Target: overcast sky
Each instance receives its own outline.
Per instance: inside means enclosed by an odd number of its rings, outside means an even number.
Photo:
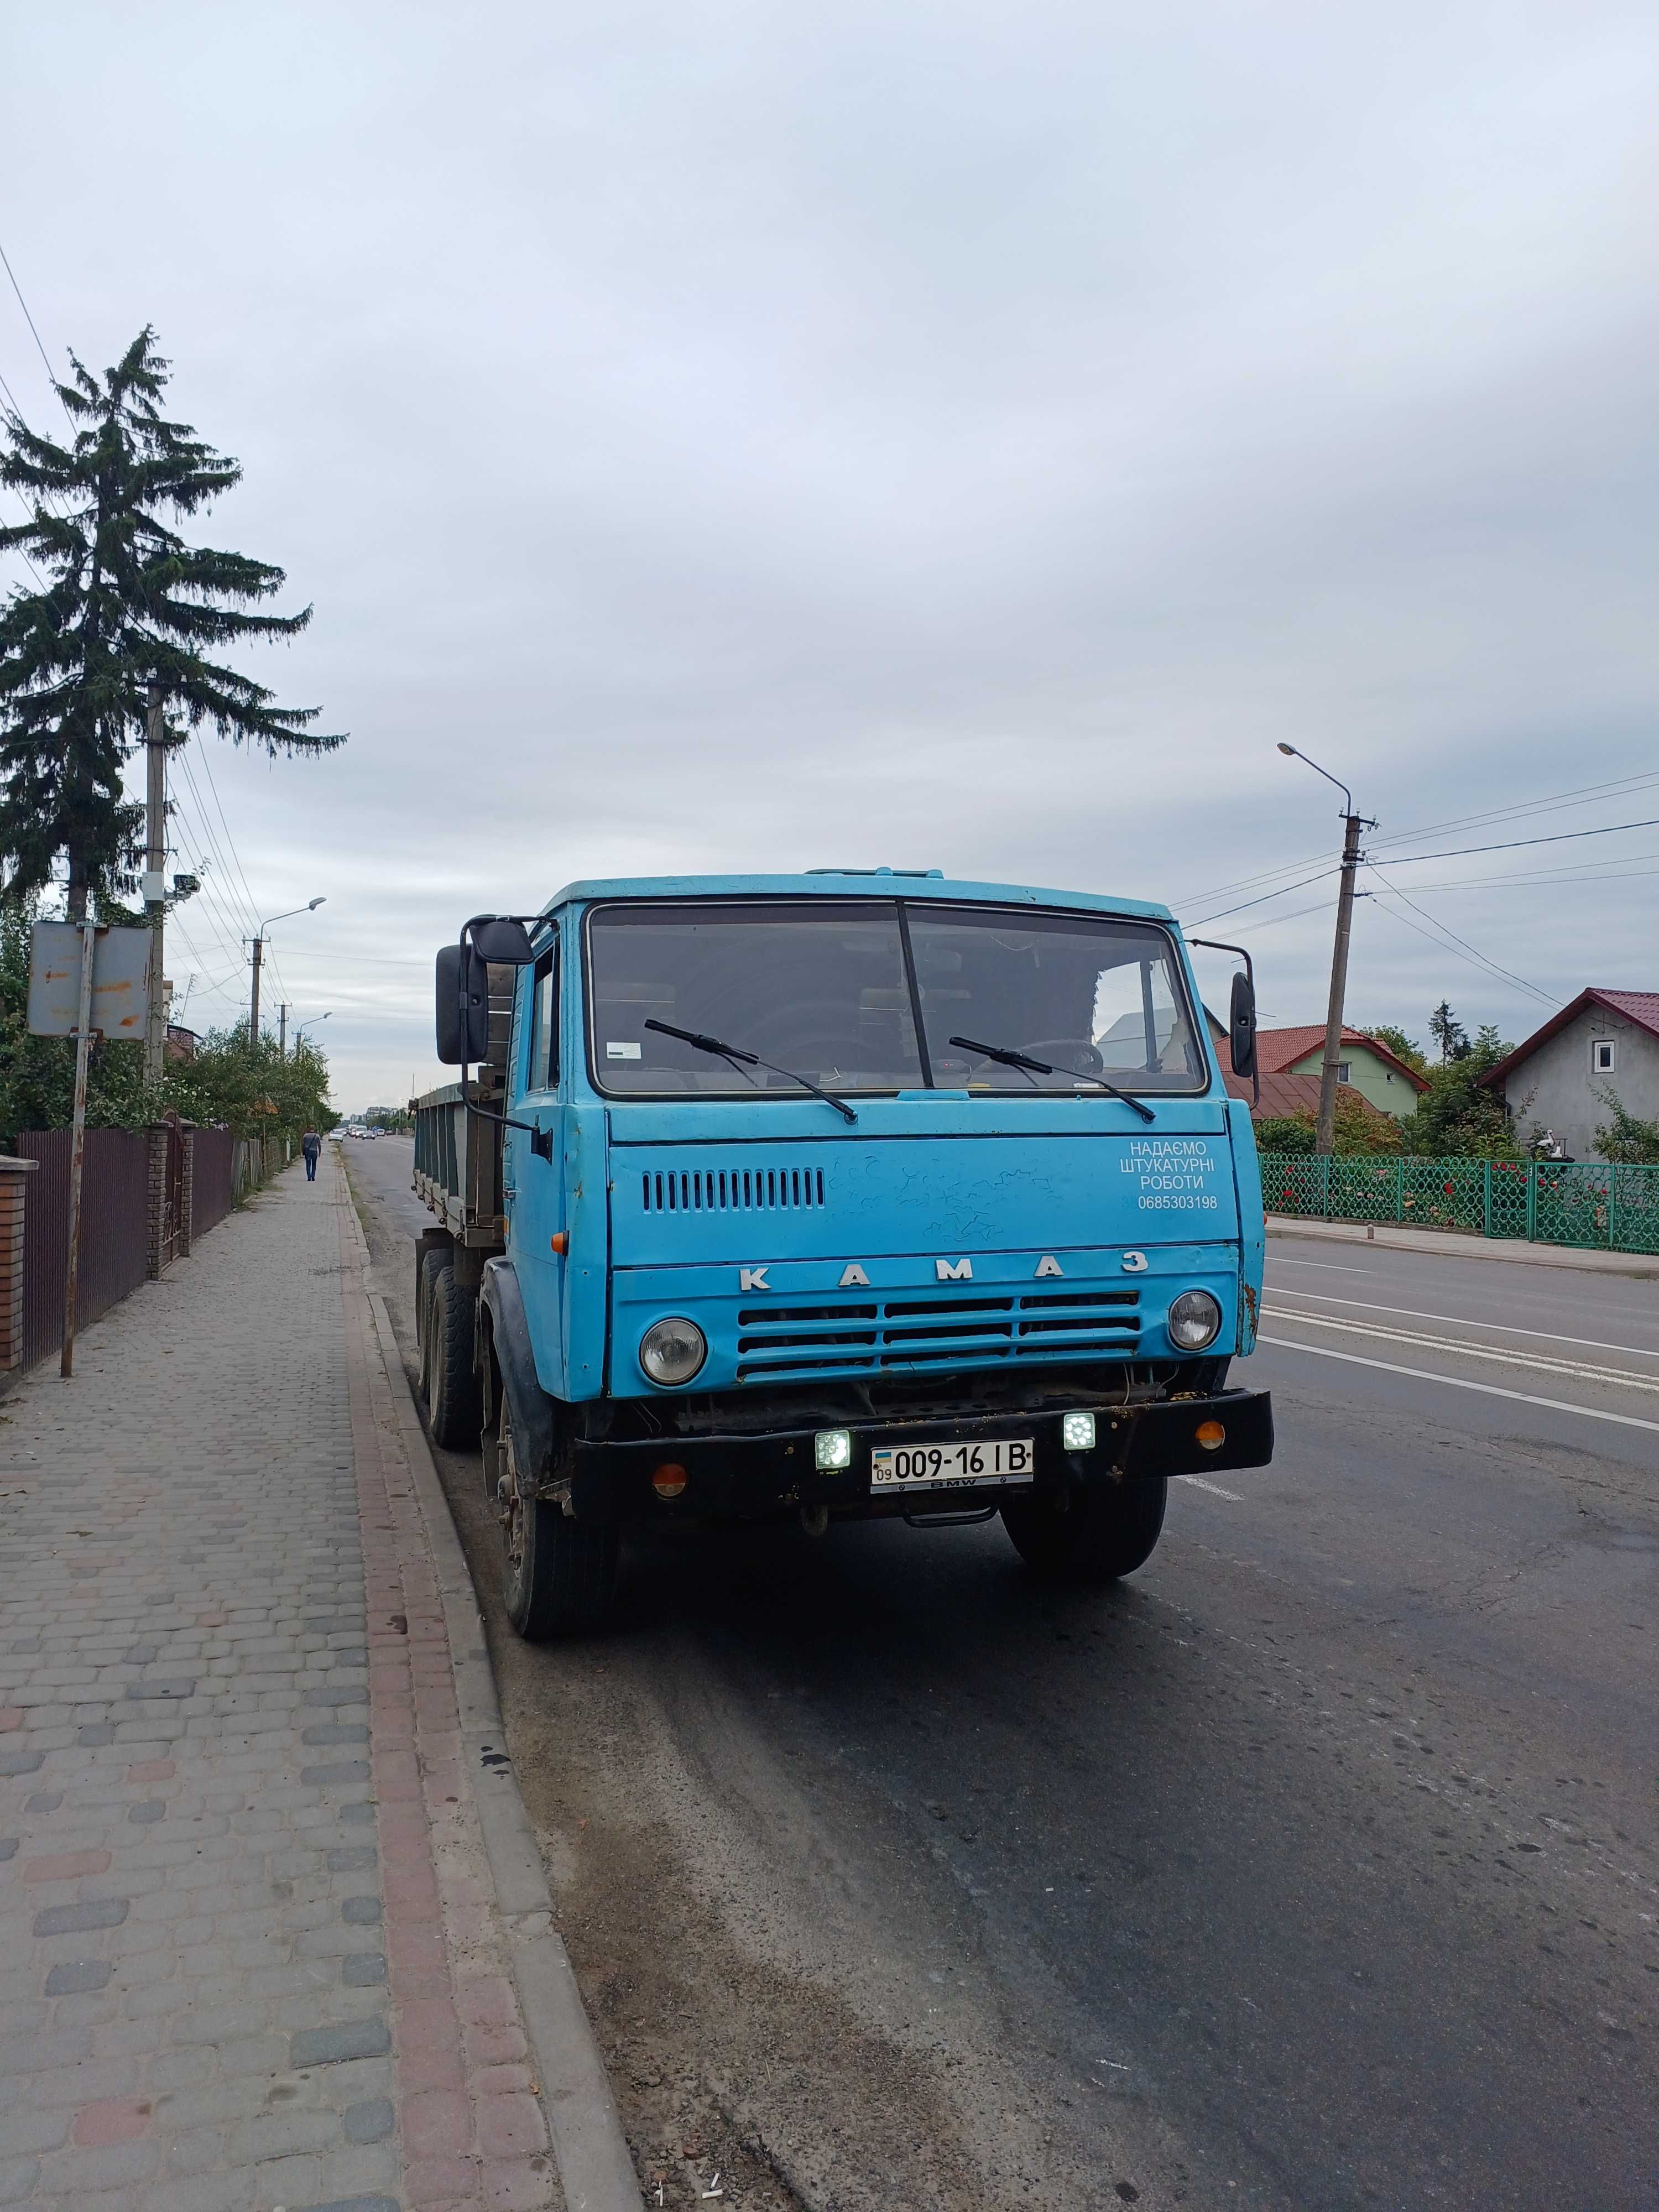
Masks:
[[[1,238],[48,353],[106,366],[149,319],[176,365],[173,407],[247,470],[200,534],[283,564],[312,630],[244,664],[351,739],[331,758],[267,764],[210,738],[187,753],[174,866],[209,866],[167,963],[197,1028],[234,1018],[252,921],[325,894],[318,914],[277,926],[267,995],[316,1015],[348,1109],[431,1081],[430,954],[471,910],[533,907],[578,876],[883,863],[1166,899],[1189,925],[1279,885],[1300,885],[1215,923],[1256,949],[1265,1021],[1322,1021],[1331,922],[1339,797],[1274,742],[1297,744],[1352,785],[1382,860],[1657,817],[1654,210],[1659,14],[1644,3],[1121,6],[1114,0],[768,0],[592,5],[58,5],[6,10]],[[1349,1018],[1424,1028],[1437,999],[1517,1038],[1585,983],[1658,988],[1659,829],[1388,868],[1356,916]],[[30,329],[9,289],[0,299],[0,374],[43,428],[53,408]],[[1644,774],[1651,785],[1474,830],[1413,831]]]

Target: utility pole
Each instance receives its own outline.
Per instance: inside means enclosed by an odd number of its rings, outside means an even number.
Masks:
[[[1345,834],[1316,1136],[1316,1156],[1329,1157],[1334,1151],[1334,1118],[1357,867],[1360,860],[1359,842],[1363,829],[1377,826],[1374,820],[1357,815],[1348,787],[1294,746],[1281,741],[1277,747],[1281,753],[1301,760],[1344,793]]]
[[[1316,1138],[1316,1154],[1328,1157],[1334,1150],[1335,1109],[1352,912],[1362,818],[1350,811],[1345,817],[1345,836]]]
[[[286,1048],[286,1017],[288,1010],[288,1002],[280,1002],[279,1006],[279,1059],[285,1059]]]
[[[264,934],[276,921],[288,920],[299,914],[313,911],[326,900],[320,895],[308,902],[306,907],[291,910],[259,922],[258,933],[252,939],[252,969],[250,1038],[252,1044],[257,1045],[259,1036],[260,988]],[[285,1024],[285,1005],[282,1014]]]
[[[152,936],[149,995],[145,1032],[144,1078],[148,1086],[160,1084],[164,1061],[166,1018],[163,999],[166,830],[166,735],[163,712],[163,690],[160,682],[152,680],[149,687],[147,731],[146,854],[143,888],[147,916]]]

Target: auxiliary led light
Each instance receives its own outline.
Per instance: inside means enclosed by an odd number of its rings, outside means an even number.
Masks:
[[[1061,1441],[1063,1449],[1068,1452],[1091,1450],[1096,1445],[1096,1417],[1091,1412],[1072,1412],[1063,1414],[1061,1420]]]
[[[851,1432],[843,1429],[816,1432],[814,1441],[814,1462],[817,1469],[832,1470],[848,1468],[852,1463],[853,1441]]]

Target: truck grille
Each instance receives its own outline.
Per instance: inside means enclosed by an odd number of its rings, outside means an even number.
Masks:
[[[858,1304],[829,1302],[743,1309],[738,1312],[738,1382],[783,1380],[826,1372],[876,1372],[927,1366],[980,1366],[1009,1360],[1133,1356],[1139,1339],[1139,1294],[1134,1291],[1044,1292],[989,1297],[977,1288],[958,1296],[897,1297]]]
[[[825,1203],[823,1170],[799,1168],[648,1171],[642,1173],[642,1209],[646,1213],[774,1211],[784,1209],[823,1209]]]

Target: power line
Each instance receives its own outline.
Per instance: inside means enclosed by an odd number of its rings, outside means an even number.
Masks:
[[[1637,821],[1567,833],[1555,833],[1548,836],[1449,850],[1419,855],[1390,855],[1390,865],[1403,865],[1507,849],[1515,849],[1559,842],[1570,842],[1644,827],[1659,826],[1659,817],[1649,817]]]
[[[1654,873],[1653,870],[1638,866],[1636,863],[1659,860],[1659,853],[1650,853],[1601,863],[1587,862],[1570,864],[1560,868],[1520,872],[1480,878],[1460,878],[1419,884],[1419,890],[1468,888],[1498,888],[1539,884],[1586,884],[1626,880]]]
[[[1497,809],[1419,827],[1370,841],[1376,846],[1391,845],[1458,829],[1473,827],[1592,803],[1596,798],[1621,795],[1659,783],[1659,774],[1644,772],[1604,783],[1577,787],[1534,801],[1519,802]]]
[[[1266,902],[1339,872],[1338,867],[1327,867],[1310,876],[1249,901],[1203,915],[1189,926],[1194,927],[1205,927],[1216,921]]]
[[[1390,894],[1409,906],[1445,939],[1452,942],[1443,949],[1462,948],[1462,957],[1467,957],[1493,975],[1522,988],[1547,1006],[1558,1004],[1557,997],[1487,958],[1468,941],[1439,921],[1388,880],[1373,862],[1367,864]],[[1395,920],[1405,919],[1396,914]]]
[[[198,751],[219,817],[225,831],[226,842],[241,884],[253,926],[252,933],[258,935],[260,919],[258,913],[258,903],[253,897],[240,859],[217,788],[208,752],[198,734],[197,739]]]
[[[8,257],[4,253],[3,246],[0,246],[0,263],[3,264],[49,376],[56,386],[56,375]]]
[[[1557,811],[1659,784],[1659,775],[1647,772],[1584,787],[1460,817],[1451,817],[1367,841],[1374,849],[1453,830]],[[1180,903],[1192,904],[1237,890],[1245,890],[1308,866],[1321,854],[1214,885],[1200,893],[1183,895]],[[1466,849],[1503,849],[1497,847]]]

